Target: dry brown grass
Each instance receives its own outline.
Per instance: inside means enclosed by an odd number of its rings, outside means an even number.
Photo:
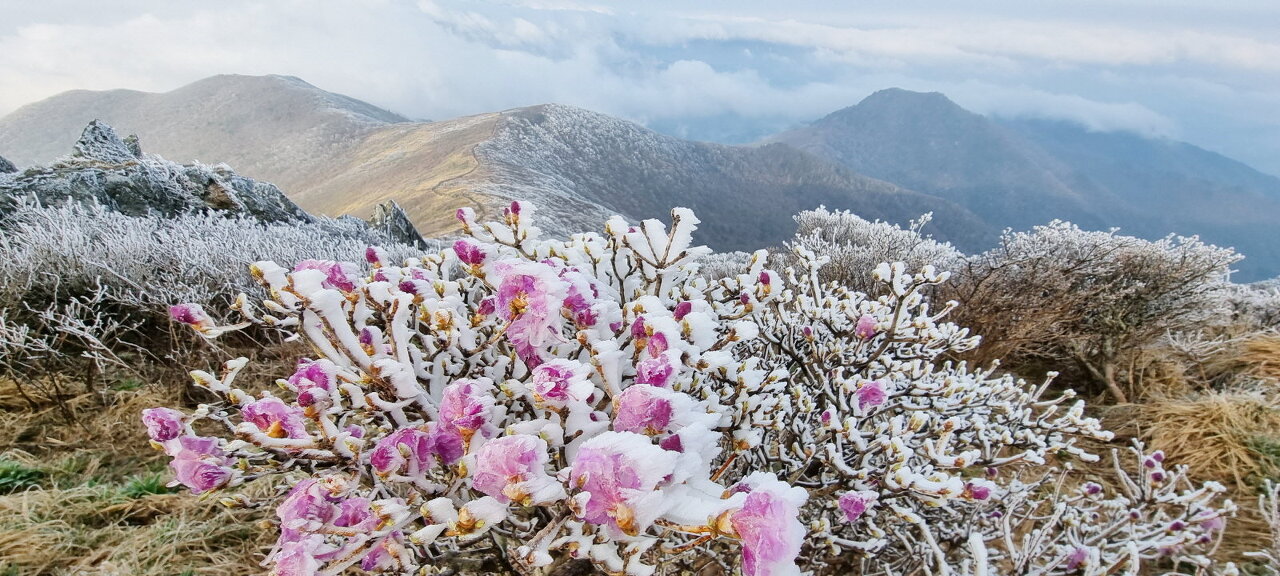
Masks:
[[[1256,336],[1246,341],[1238,358],[1244,366],[1244,373],[1255,378],[1275,384],[1280,384],[1280,334],[1269,333]]]
[[[1214,480],[1232,482],[1238,488],[1246,488],[1259,479],[1274,474],[1274,463],[1256,451],[1257,441],[1280,436],[1280,406],[1274,396],[1260,391],[1240,391],[1236,392],[1209,392],[1182,398],[1153,400],[1136,408],[1139,422],[1147,423],[1140,435],[1151,449],[1164,451],[1171,461],[1189,466],[1192,476],[1198,480]]]
[[[112,390],[60,399],[66,410],[52,397],[34,395],[35,411],[26,400],[14,399],[14,383],[0,380],[0,461],[40,473],[34,484],[8,494],[0,493],[0,570],[26,575],[109,575],[172,576],[180,574],[229,575],[261,572],[257,565],[271,544],[272,533],[257,526],[267,510],[228,510],[212,499],[196,498],[187,493],[169,494],[155,488],[170,477],[165,457],[150,447],[138,414],[145,407],[182,404],[177,388],[146,387],[132,390]],[[70,422],[64,417],[68,409],[76,417]],[[139,483],[150,481],[151,488],[138,489]]]

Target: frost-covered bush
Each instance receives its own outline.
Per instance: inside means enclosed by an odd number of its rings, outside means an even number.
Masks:
[[[1124,367],[1169,332],[1193,331],[1231,321],[1227,301],[1229,266],[1241,258],[1231,249],[1204,244],[1194,237],[1168,237],[1154,242],[1111,232],[1087,232],[1067,222],[1055,222],[1024,232],[1005,232],[997,248],[967,259],[948,295],[966,304],[957,319],[992,340],[985,357],[1001,357],[1020,363],[1037,359],[1050,365],[1081,368],[1088,378],[1104,386],[1119,403],[1128,399],[1121,383],[1131,375],[1123,373]]]
[[[270,294],[260,307],[236,301],[246,321],[292,331],[314,348],[275,393],[249,394],[234,382],[247,360],[230,361],[219,374],[192,372],[197,383],[223,398],[187,414],[164,407],[143,412],[153,442],[171,456],[177,481],[196,493],[217,492],[228,506],[252,504],[233,487],[264,478],[288,479],[275,510],[279,538],[266,563],[276,575],[337,574],[354,565],[376,573],[416,573],[422,568],[474,573],[524,573],[578,559],[612,574],[739,572],[751,576],[799,573],[1134,574],[1140,565],[1179,562],[1211,571],[1206,556],[1233,507],[1217,501],[1221,486],[1191,486],[1181,471],[1135,448],[1137,473],[1120,472],[1115,491],[1068,477],[1067,462],[1096,460],[1079,442],[1110,437],[1070,393],[1050,398],[1047,387],[939,360],[940,355],[975,345],[967,330],[942,320],[954,303],[932,308],[920,291],[947,278],[929,266],[912,273],[902,263],[874,267],[884,295],[875,298],[819,279],[825,259],[799,247],[796,266],[779,272],[764,269],[766,254],[757,252],[741,272],[711,282],[697,272],[707,249],[691,246],[694,214],[676,209],[670,229],[653,219],[634,227],[615,217],[602,234],[579,234],[566,241],[541,239],[528,204],[516,202],[500,223],[478,223],[470,211],[458,211],[471,239],[458,240],[452,248],[398,264],[377,248],[368,249],[369,273],[350,263],[309,261],[291,269],[260,261],[252,270]],[[211,336],[228,330],[195,305],[174,307],[175,318]]]
[[[293,264],[307,258],[346,260],[361,258],[366,245],[386,242],[384,237],[370,231],[365,223],[351,219],[265,224],[252,217],[193,212],[164,217],[133,217],[99,206],[72,203],[51,207],[30,202],[18,205],[0,225],[0,366],[13,371],[30,368],[33,363],[61,360],[77,363],[87,354],[106,363],[122,363],[117,355],[126,351],[146,353],[149,344],[168,332],[168,306],[176,302],[191,302],[216,310],[228,308],[237,293],[265,294],[247,271],[248,264],[265,258]],[[416,253],[408,247],[393,247],[398,258]],[[153,351],[159,355],[169,351],[162,345]]]
[[[870,293],[880,287],[870,274],[880,262],[904,262],[909,270],[917,270],[926,265],[931,265],[943,270],[956,270],[964,255],[949,244],[936,241],[920,232],[932,219],[932,214],[925,214],[910,223],[906,229],[886,222],[869,221],[847,211],[828,211],[824,206],[817,209],[801,212],[795,216],[798,228],[793,240],[787,245],[791,248],[800,248],[829,257],[829,263],[821,269],[821,278],[826,281],[836,281],[855,290]]]
[[[1248,284],[1231,286],[1227,299],[1233,313],[1233,320],[1242,329],[1255,331],[1274,330],[1280,327],[1280,279]]]

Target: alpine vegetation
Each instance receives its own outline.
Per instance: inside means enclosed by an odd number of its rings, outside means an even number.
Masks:
[[[338,574],[353,566],[375,573],[527,573],[589,563],[608,573],[877,574],[1134,574],[1151,567],[1227,573],[1208,559],[1234,509],[1217,484],[1195,485],[1160,453],[1113,453],[1116,476],[1105,483],[1083,478],[1071,463],[1097,461],[1087,442],[1111,438],[1073,394],[943,359],[976,346],[979,338],[944,318],[958,303],[931,304],[922,292],[949,277],[930,265],[879,264],[870,271],[877,291],[868,294],[819,279],[827,259],[799,246],[793,264],[780,271],[765,268],[767,254],[758,251],[738,273],[712,280],[698,272],[710,250],[692,245],[696,216],[677,208],[670,222],[609,220],[603,234],[581,233],[566,240],[544,239],[532,224],[533,205],[514,201],[501,222],[481,222],[466,208],[457,213],[468,236],[447,249],[398,263],[379,247],[368,248],[364,264],[312,260],[287,268],[265,260],[251,269],[268,294],[259,306],[237,297],[242,323],[221,325],[195,305],[174,306],[173,317],[210,337],[250,324],[283,330],[310,344],[314,353],[277,381],[279,391],[250,393],[235,382],[249,360],[233,359],[216,372],[193,371],[194,381],[220,399],[188,413],[169,408],[149,408],[142,416],[155,446],[170,455],[177,482],[231,506],[259,505],[239,488],[248,483],[281,483],[274,509],[279,539],[264,563],[277,575]]]

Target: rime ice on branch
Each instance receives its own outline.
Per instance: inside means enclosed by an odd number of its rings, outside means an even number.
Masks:
[[[515,202],[498,222],[480,223],[469,209],[457,212],[471,239],[396,266],[372,248],[365,271],[350,263],[308,261],[291,271],[263,261],[252,270],[271,295],[258,310],[242,307],[247,320],[298,334],[315,352],[279,383],[282,396],[255,396],[234,385],[244,359],[230,362],[219,375],[194,371],[195,381],[225,399],[190,414],[151,410],[143,417],[156,443],[174,456],[180,481],[196,492],[219,490],[283,471],[300,478],[277,509],[281,537],[267,561],[276,574],[335,574],[350,566],[394,574],[451,562],[512,572],[583,558],[612,573],[651,574],[659,565],[700,571],[711,565],[748,574],[965,572],[1106,573],[1158,558],[1207,566],[1205,555],[1233,508],[1215,502],[1218,486],[1195,487],[1159,460],[1122,481],[1122,492],[1055,490],[1063,461],[1092,459],[1077,439],[1109,437],[1069,393],[1049,398],[1047,388],[942,360],[977,343],[975,336],[942,319],[955,303],[932,309],[920,291],[946,278],[929,266],[911,273],[901,264],[884,264],[873,271],[883,293],[871,296],[818,280],[823,260],[799,247],[798,266],[779,272],[764,269],[765,253],[757,253],[743,273],[713,281],[698,276],[699,259],[710,252],[691,243],[697,220],[688,210],[674,210],[671,223],[609,221],[603,234],[579,234],[567,241],[540,239],[529,204]],[[195,438],[189,424],[197,418],[221,423],[225,438]]]

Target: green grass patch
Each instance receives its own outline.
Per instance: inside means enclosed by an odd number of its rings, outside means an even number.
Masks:
[[[40,487],[40,481],[45,477],[45,473],[38,469],[26,466],[17,462],[6,460],[0,460],[0,494],[8,494],[33,487]]]
[[[122,489],[123,494],[134,499],[141,498],[149,495],[174,493],[179,490],[175,487],[171,487],[167,486],[168,479],[166,474],[155,473],[131,478],[126,482]]]

